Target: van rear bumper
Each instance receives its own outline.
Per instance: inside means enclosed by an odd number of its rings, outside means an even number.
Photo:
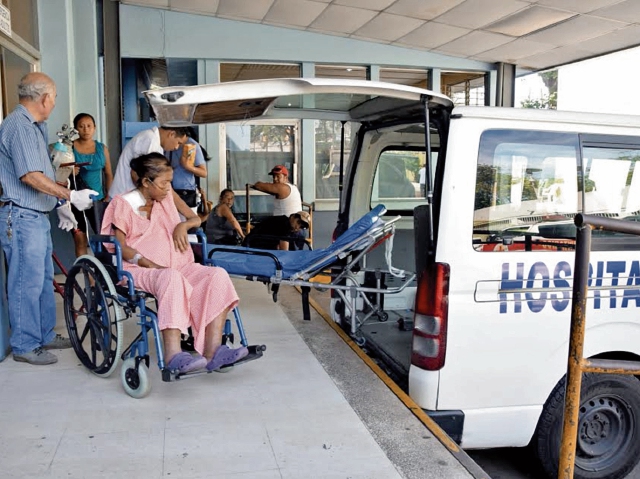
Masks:
[[[428,414],[449,437],[458,444],[461,444],[464,425],[465,416],[463,411],[459,410],[449,410],[437,411],[423,410]]]

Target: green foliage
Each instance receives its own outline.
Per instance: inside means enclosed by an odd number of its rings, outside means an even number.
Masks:
[[[557,91],[549,95],[545,95],[541,98],[536,99],[528,98],[520,102],[522,108],[541,109],[557,109]]]
[[[263,151],[269,151],[269,147],[275,145],[280,152],[290,149],[293,142],[293,132],[291,126],[287,125],[253,125],[250,132],[250,142],[255,145],[260,145]]]
[[[540,98],[528,98],[525,100],[521,101],[521,108],[542,109],[557,109],[558,79],[558,69],[539,73],[537,73],[547,88],[548,94],[544,95]]]

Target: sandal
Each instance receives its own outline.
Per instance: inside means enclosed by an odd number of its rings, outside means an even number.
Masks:
[[[214,371],[219,369],[224,366],[230,365],[249,355],[249,350],[245,347],[241,347],[233,349],[230,348],[226,345],[221,345],[218,349],[211,360],[206,366],[208,371]]]
[[[203,368],[208,365],[205,357],[198,355],[194,356],[187,352],[184,351],[177,354],[167,363],[166,368],[172,370],[176,370],[182,374],[192,372]]]

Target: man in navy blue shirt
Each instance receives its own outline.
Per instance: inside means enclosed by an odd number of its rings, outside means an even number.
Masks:
[[[75,221],[68,202],[83,211],[92,205],[92,195],[98,195],[94,190],[71,191],[57,183],[49,156],[46,120],[55,106],[56,86],[51,78],[41,72],[32,72],[22,78],[18,87],[19,105],[0,123],[0,181],[2,188],[0,199],[0,240],[8,264],[7,289],[11,335],[10,339],[14,360],[37,365],[56,363],[58,358],[47,350],[71,347],[70,340],[55,334],[56,312],[53,286],[52,242],[50,232],[49,212],[58,206],[59,226],[64,229],[71,229]]]

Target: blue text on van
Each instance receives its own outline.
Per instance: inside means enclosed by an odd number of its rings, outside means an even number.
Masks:
[[[569,262],[561,261],[551,268],[545,262],[537,262],[532,265],[525,276],[525,263],[503,263],[499,297],[500,301],[500,314],[509,313],[508,303],[513,303],[513,312],[518,313],[522,312],[522,303],[525,302],[530,311],[536,313],[541,312],[549,302],[554,311],[564,311],[570,304],[571,293],[567,291],[542,291],[522,292],[521,290],[537,288],[538,289],[569,288],[572,271]],[[626,308],[630,305],[640,308],[640,261],[600,261],[589,265],[589,274],[588,287],[598,288],[603,286],[603,280],[607,280],[607,285],[613,287],[609,290],[595,290],[589,295],[593,297],[593,309],[600,309],[607,300],[609,308]],[[616,290],[615,287],[625,285],[630,289]],[[608,297],[602,298],[602,293],[608,293]]]

